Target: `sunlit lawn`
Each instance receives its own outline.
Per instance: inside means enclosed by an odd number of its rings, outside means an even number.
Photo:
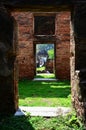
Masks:
[[[67,107],[71,106],[71,97],[70,92],[71,94],[70,86],[70,82],[68,81],[62,81],[50,82],[36,81],[23,80],[19,81],[19,105],[22,106],[45,106],[50,107],[63,106]]]
[[[37,78],[47,78],[52,79],[50,78],[55,79],[55,74],[51,73],[47,74],[48,73],[41,73],[39,74],[38,74],[34,77]]]

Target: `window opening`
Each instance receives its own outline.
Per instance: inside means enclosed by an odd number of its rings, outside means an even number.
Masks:
[[[35,35],[54,35],[55,33],[55,16],[35,16],[34,19],[34,24],[35,22],[34,27],[34,31]]]

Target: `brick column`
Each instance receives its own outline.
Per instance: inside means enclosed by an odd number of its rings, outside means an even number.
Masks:
[[[19,67],[19,78],[22,79],[22,78],[33,79],[35,74],[34,71],[35,73],[34,69],[35,71],[35,62],[34,51],[33,36],[33,14],[30,12],[12,12],[12,16],[16,19],[18,26],[18,33],[19,45],[18,43],[19,51],[18,59],[19,63],[18,61]]]
[[[70,12],[60,11],[62,12],[58,12],[56,16],[56,23],[55,28],[56,40],[57,38],[56,43],[56,75],[57,79],[70,79]]]

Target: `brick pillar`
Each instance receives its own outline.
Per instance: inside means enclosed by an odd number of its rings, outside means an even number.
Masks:
[[[55,30],[56,38],[57,39],[56,42],[56,78],[59,79],[70,79],[70,12],[60,11],[62,12],[58,12],[56,16],[56,23],[55,28],[56,26]]]
[[[19,67],[19,78],[22,79],[22,78],[33,79],[34,77],[35,63],[34,56],[34,52],[33,37],[33,13],[29,12],[16,12],[18,11],[14,12],[11,13],[14,18],[16,19],[18,26],[18,32],[19,30],[18,34],[19,44],[18,43],[19,51],[18,59],[19,63],[18,61]]]
[[[1,6],[0,9],[0,105],[1,103],[0,108],[0,115],[2,115],[13,114],[16,110],[18,107],[18,99],[17,82],[17,64],[16,60],[17,42],[16,27],[14,27],[14,25],[15,21],[14,21],[13,17],[10,16],[5,8]]]

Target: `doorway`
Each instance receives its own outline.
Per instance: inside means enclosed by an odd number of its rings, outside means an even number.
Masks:
[[[29,12],[20,13],[19,11],[19,16],[17,12],[16,16],[15,16],[19,24],[20,35],[19,36],[19,48],[20,52],[19,57],[20,58],[19,63],[19,70],[22,77],[19,81],[19,106],[44,106],[52,107],[63,106],[63,102],[61,103],[62,98],[65,98],[62,100],[65,100],[64,105],[65,107],[70,106],[70,85],[69,80],[67,83],[63,81],[63,82],[57,81],[56,79],[51,82],[49,81],[52,79],[48,79],[50,78],[49,76],[47,81],[46,81],[45,76],[51,74],[52,75],[53,73],[54,77],[53,77],[54,79],[56,75],[56,78],[60,79],[63,77],[61,76],[68,75],[64,73],[67,72],[68,72],[69,64],[68,64],[65,65],[66,61],[69,63],[69,46],[70,42],[69,41],[70,37],[69,35],[69,31],[68,31],[70,27],[68,23],[69,23],[69,15],[67,12],[65,20],[63,23],[63,18],[64,12],[59,12],[59,16],[57,12],[55,19],[56,21],[54,25],[55,29],[55,33],[51,35],[44,34],[40,33],[35,34],[36,32],[33,34],[34,30],[33,14],[32,12],[32,17]],[[38,74],[37,69],[37,65],[39,70],[42,66],[42,64],[40,65],[39,63],[39,67],[37,64],[36,60],[37,58],[37,53],[38,53],[37,49],[39,45],[42,46],[41,48],[43,48],[44,45],[45,47],[45,52],[48,45],[53,46],[53,49],[54,51],[52,55],[54,56],[54,60],[52,72],[49,70],[46,71],[44,77],[44,73],[40,73]],[[47,54],[45,58],[44,59],[50,60],[50,59],[47,53],[49,53],[50,50],[48,49],[46,54]],[[35,76],[40,78],[40,81],[33,81]],[[63,27],[66,31],[63,34],[61,30],[58,29],[62,29],[63,30]],[[26,22],[29,18],[29,26]],[[64,41],[64,37],[66,35],[67,37]],[[20,15],[21,15],[20,19],[21,20],[18,19]],[[66,83],[66,88],[64,88],[64,87]],[[61,99],[60,101],[56,101],[59,99]],[[24,23],[23,18],[24,20],[25,18],[25,23]],[[64,27],[64,23],[67,25],[65,26]],[[41,79],[42,77],[43,79],[42,81]],[[68,99],[68,103],[67,101],[66,99]],[[25,16],[29,15],[28,16],[28,17]],[[67,24],[66,21],[67,21],[68,21]],[[23,24],[21,24],[22,21]],[[59,18],[59,23],[58,21]],[[65,94],[64,92],[65,89]],[[65,95],[62,94],[64,93]]]
[[[36,69],[35,67],[36,74],[36,78],[49,78],[47,79],[51,78],[49,79],[54,78],[55,78],[55,44],[53,43],[39,43],[41,44],[36,44],[35,49],[35,59]]]

